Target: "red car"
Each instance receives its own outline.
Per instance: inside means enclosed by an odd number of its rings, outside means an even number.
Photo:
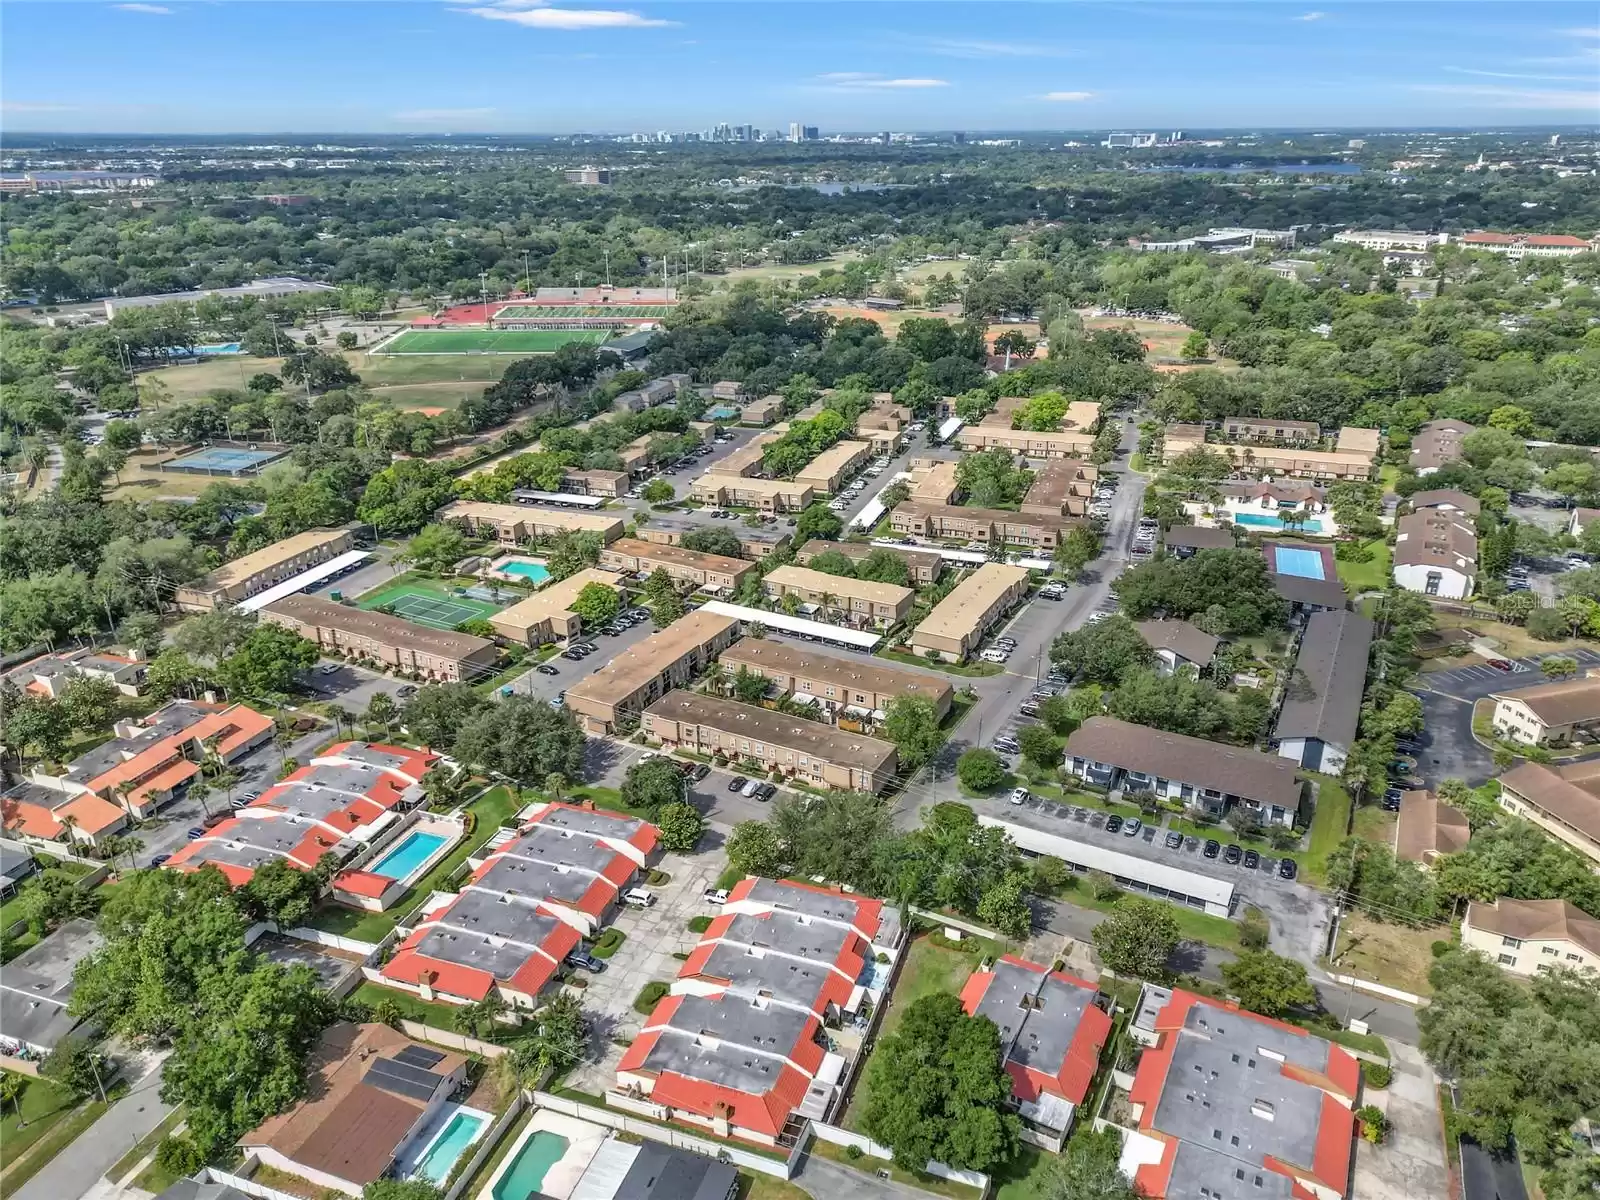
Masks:
[[[1511,672],[1513,669],[1512,663],[1507,660],[1501,659],[1489,659],[1488,665],[1497,670],[1504,672]]]

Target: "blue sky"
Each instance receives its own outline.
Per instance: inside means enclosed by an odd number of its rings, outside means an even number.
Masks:
[[[618,0],[435,0],[336,2],[13,0],[0,5],[0,115],[5,129],[77,132],[549,132],[701,128],[723,120],[773,129],[797,120],[829,130],[1182,128],[1425,125],[1496,127],[1600,122],[1600,12],[1592,2],[1276,3],[1014,3],[899,0],[688,3]]]

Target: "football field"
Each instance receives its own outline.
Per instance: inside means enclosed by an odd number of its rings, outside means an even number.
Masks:
[[[515,354],[550,353],[569,343],[602,344],[610,335],[610,331],[602,329],[550,330],[430,329],[405,331],[370,353],[379,355],[450,354]]]

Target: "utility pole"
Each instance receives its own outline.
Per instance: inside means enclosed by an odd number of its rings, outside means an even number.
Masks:
[[[523,253],[525,270],[525,280],[524,289],[525,295],[532,295],[531,280],[531,270],[529,264],[529,252],[525,249]]]

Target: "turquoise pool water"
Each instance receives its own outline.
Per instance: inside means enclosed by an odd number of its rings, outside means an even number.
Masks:
[[[495,1185],[492,1192],[493,1200],[527,1200],[538,1195],[548,1169],[563,1157],[570,1145],[567,1138],[546,1130],[536,1130],[518,1150],[508,1169]]]
[[[380,859],[367,868],[370,873],[396,879],[404,879],[431,856],[448,839],[441,835],[417,831],[411,833]]]
[[[504,564],[497,569],[505,573],[525,578],[531,583],[539,583],[549,578],[549,572],[544,565],[535,563],[514,560]]]
[[[1323,557],[1317,551],[1290,547],[1279,546],[1275,548],[1276,568],[1279,574],[1315,580],[1322,580],[1326,578]]]
[[[1242,525],[1282,530],[1286,527],[1282,520],[1274,516],[1250,513],[1241,513],[1233,515],[1233,521]],[[1321,532],[1321,523],[1314,519],[1308,519],[1298,527],[1305,532],[1315,533]]]
[[[448,1178],[457,1160],[476,1137],[485,1123],[484,1118],[458,1111],[431,1145],[413,1172],[413,1176],[422,1176],[436,1184],[442,1185]]]

